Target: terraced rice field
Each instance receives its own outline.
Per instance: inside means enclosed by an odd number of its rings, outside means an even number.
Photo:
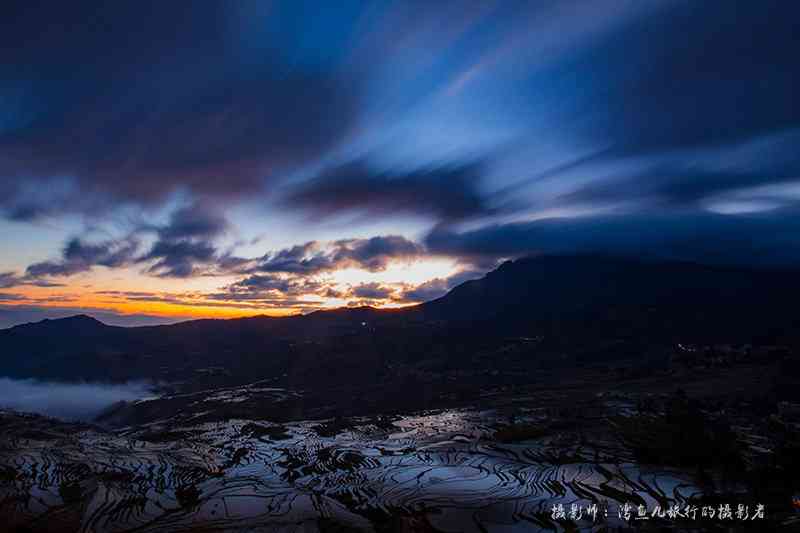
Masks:
[[[690,472],[669,468],[650,468],[637,465],[628,451],[613,439],[577,437],[573,434],[556,432],[520,441],[494,438],[501,421],[496,413],[467,410],[452,410],[392,418],[292,422],[281,426],[262,421],[238,420],[182,426],[171,420],[111,432],[34,417],[5,414],[2,419],[0,509],[6,524],[23,530],[126,531],[369,531],[395,530],[432,531],[527,531],[557,528],[597,529],[630,524],[618,517],[618,509],[625,504],[649,508],[688,505],[699,493]],[[554,518],[553,507],[561,504],[564,508],[598,506],[598,516]],[[534,413],[524,423],[537,424]],[[676,524],[665,519],[661,525]]]

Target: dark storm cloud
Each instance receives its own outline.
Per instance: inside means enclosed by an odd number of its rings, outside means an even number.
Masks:
[[[724,264],[746,264],[764,266],[784,266],[800,262],[800,211],[796,206],[759,213],[725,215],[702,211],[662,211],[627,214],[544,219],[527,222],[487,226],[476,230],[460,232],[443,229],[436,230],[427,236],[426,243],[432,252],[466,258],[504,258],[535,254],[593,252],[643,256]]]
[[[158,229],[159,237],[165,240],[170,240],[186,238],[214,238],[226,232],[229,227],[228,221],[219,213],[203,205],[194,204],[177,209],[172,215],[168,224]]]
[[[702,2],[673,2],[655,16],[640,18],[593,47],[580,51],[572,61],[567,61],[554,68],[565,78],[587,82],[568,90],[564,104],[584,116],[588,131],[605,141],[612,139],[620,148],[635,152],[723,142],[779,131],[800,124],[800,104],[796,96],[800,90],[800,70],[796,59],[797,21],[800,17],[800,6],[795,2],[774,1],[733,3],[724,0],[711,0]]]
[[[366,239],[353,239],[334,241],[334,247],[333,260],[335,264],[345,267],[350,266],[362,268],[371,271],[377,271],[384,270],[390,261],[397,259],[416,259],[424,254],[424,248],[419,244],[397,235],[379,236]]]
[[[782,186],[796,182],[800,176],[800,151],[796,150],[800,143],[800,129],[747,139],[743,142],[648,154],[633,158],[615,157],[614,152],[606,152],[600,162],[619,167],[615,175],[597,178],[560,197],[559,201],[567,204],[576,203],[587,205],[620,202],[657,203],[675,206],[696,207],[698,203],[727,195],[770,185]],[[567,170],[580,173],[596,172],[592,165],[599,160],[591,160],[586,164],[580,164]],[[627,164],[634,169],[624,169]]]
[[[248,263],[247,259],[236,257],[228,253],[220,252],[214,240],[226,233],[230,228],[230,224],[224,216],[209,205],[201,203],[194,203],[178,209],[173,212],[167,224],[160,226],[144,226],[139,230],[155,232],[157,239],[147,253],[137,258],[138,263],[151,263],[147,272],[163,277],[185,278],[197,275],[210,275],[235,271]]]
[[[295,297],[310,294],[316,294],[328,287],[327,283],[322,282],[297,276],[282,276],[271,274],[259,274],[248,276],[226,287],[226,292],[214,294],[211,298],[237,300],[260,299],[270,296],[274,298],[279,297]]]
[[[581,125],[573,131],[614,147],[545,178],[549,188],[568,191],[555,197],[556,207],[622,205],[628,212],[612,216],[549,219],[517,224],[497,224],[461,232],[439,226],[425,241],[431,250],[473,257],[508,257],[534,253],[606,252],[753,265],[796,265],[800,258],[800,241],[796,238],[800,168],[800,111],[795,95],[800,87],[800,72],[790,44],[795,41],[793,22],[800,12],[793,4],[770,2],[754,5],[707,2],[675,4],[660,17],[643,19],[621,30],[613,39],[577,54],[574,60],[553,68],[554,78],[579,79],[583,72],[595,72],[591,83],[573,90],[564,102],[566,117],[582,108]]]
[[[141,246],[136,234],[120,239],[110,239],[96,243],[89,243],[79,237],[72,237],[65,246],[60,259],[35,263],[28,266],[23,277],[11,272],[0,273],[0,289],[27,284],[54,286],[46,278],[56,276],[69,276],[90,270],[96,266],[115,268],[143,265],[147,274],[161,277],[180,278],[203,276],[258,274],[278,274],[292,278],[292,284],[303,277],[313,276],[344,268],[359,268],[374,272],[384,270],[392,260],[413,260],[425,255],[424,247],[401,236],[391,235],[360,239],[343,239],[327,243],[313,241],[268,253],[259,258],[238,257],[229,251],[222,252],[214,240],[228,231],[228,223],[224,217],[196,205],[192,205],[175,211],[167,224],[160,226],[141,226],[137,232],[155,233],[156,239],[145,253],[139,253]],[[231,287],[237,290],[247,289],[250,283],[257,290],[257,282],[286,283],[278,276],[252,276]]]
[[[796,95],[800,89],[800,68],[796,59],[796,22],[800,14],[797,4],[775,1],[745,5],[715,0],[707,2],[667,2],[657,15],[633,19],[610,34],[544,70],[542,77],[533,73],[525,84],[532,93],[540,89],[543,100],[555,102],[553,114],[560,131],[600,149],[599,155],[525,183],[539,188],[545,199],[531,197],[537,208],[626,206],[629,215],[490,225],[467,233],[439,227],[427,241],[433,249],[457,249],[495,257],[543,250],[552,252],[582,250],[636,253],[646,251],[703,259],[758,263],[795,261],[798,243],[781,229],[794,227],[796,192],[790,191],[800,177],[800,107]],[[773,210],[744,216],[743,211]],[[722,217],[721,212],[736,214],[734,218]]]
[[[660,167],[634,176],[616,180],[597,181],[586,185],[572,192],[558,198],[565,203],[597,204],[635,201],[640,203],[648,202],[686,206],[728,192],[776,182],[770,181],[769,177],[762,174],[709,172],[687,169],[676,169],[668,167]]]
[[[89,270],[95,266],[103,266],[111,268],[117,268],[127,266],[133,262],[140,245],[139,241],[133,237],[117,240],[108,240],[98,243],[87,243],[76,237],[69,240],[63,250],[61,260],[35,263],[27,267],[26,275],[31,278],[37,278],[43,276],[68,276]]]
[[[147,272],[163,277],[184,277],[232,272],[243,268],[251,261],[218,250],[213,240],[229,231],[229,224],[223,215],[205,205],[196,203],[175,210],[166,225],[138,225],[133,233],[123,238],[106,240],[99,242],[88,242],[84,237],[72,237],[66,243],[59,259],[39,262],[28,266],[23,277],[12,272],[0,273],[0,288],[22,285],[55,286],[47,277],[69,276],[90,270],[94,267],[122,268],[140,264],[148,264]],[[156,239],[147,252],[141,253],[141,234],[154,234]]]
[[[26,176],[14,176],[9,169],[9,159],[3,156],[0,147],[0,215],[10,220],[17,221],[31,221],[53,213],[62,213],[66,211],[79,211],[92,212],[99,208],[98,200],[91,195],[81,196],[74,181],[68,178],[63,178],[50,180],[30,179]],[[4,136],[0,127],[0,137]]]
[[[320,244],[314,241],[265,254],[259,262],[257,270],[263,272],[277,272],[295,274],[314,274],[332,268],[332,263],[327,253],[320,249]]]
[[[551,102],[554,131],[533,131],[545,144],[552,135],[565,135],[598,148],[603,156],[581,160],[580,168],[562,169],[549,179],[557,190],[567,173],[583,172],[584,186],[558,199],[567,203],[601,204],[615,202],[688,206],[730,191],[793,179],[800,175],[796,130],[800,123],[800,107],[795,96],[800,90],[800,73],[794,53],[795,25],[800,9],[786,2],[740,5],[714,0],[700,3],[665,2],[649,16],[622,17],[602,33],[579,41],[580,45],[567,47],[570,51],[539,62],[532,52],[542,42],[509,32],[509,46],[492,53],[491,47],[468,68],[466,81],[481,74],[486,82],[484,98],[497,100],[496,107],[506,113],[514,109],[514,100],[523,102],[518,116],[525,117],[538,101]],[[479,188],[484,165],[454,162],[450,167],[408,172],[362,160],[326,170],[288,193],[284,199],[287,206],[299,207],[320,218],[345,213],[361,213],[374,216],[399,213],[428,215],[443,223],[525,209],[524,201],[489,196]],[[515,71],[519,73],[507,105],[488,81],[492,67],[499,69],[516,56]],[[634,158],[644,170],[606,180],[598,165],[613,159],[625,163]],[[757,144],[762,155],[755,161],[729,160],[723,148],[749,142]],[[586,8],[557,12],[576,24],[592,11]],[[509,81],[498,75],[495,85],[502,86]],[[501,180],[505,177],[490,174],[488,179]]]
[[[232,292],[250,292],[277,291],[283,293],[289,292],[295,285],[295,281],[291,279],[268,275],[253,275],[245,278],[231,285],[230,288]]]
[[[300,311],[309,311],[321,308],[322,304],[318,301],[308,300],[307,297],[330,297],[329,292],[334,290],[330,283],[300,276],[291,276],[271,274],[253,274],[222,288],[219,292],[205,294],[203,299],[196,305],[206,305],[226,307],[250,307],[258,309],[276,308],[281,309],[291,308]]]
[[[371,271],[379,271],[385,269],[389,262],[396,259],[413,259],[423,256],[425,252],[422,246],[401,236],[390,235],[361,239],[347,239],[335,241],[326,245],[316,242],[310,242],[267,254],[260,259],[254,271],[265,272],[311,275],[343,268],[360,268]]]
[[[651,204],[658,204],[664,207],[698,207],[717,198],[723,198],[727,195],[736,194],[746,195],[746,191],[757,191],[761,188],[772,186],[780,187],[797,183],[797,175],[786,173],[781,176],[758,173],[736,172],[717,172],[694,169],[678,169],[664,166],[618,179],[598,180],[559,197],[559,201],[566,204],[601,205],[608,203],[635,202],[640,205]],[[776,194],[774,199],[780,203],[792,202],[791,198],[781,198],[780,194]]]
[[[483,175],[483,165],[478,163],[462,164],[405,172],[375,168],[365,161],[361,160],[329,169],[289,193],[285,199],[287,205],[304,209],[320,217],[353,211],[373,215],[383,215],[399,213],[429,215],[442,220],[451,220],[489,214],[490,210],[486,199],[479,190],[479,183]]]
[[[291,65],[264,42],[259,49],[247,45],[247,30],[268,39],[254,24],[248,27],[245,3],[208,2],[195,6],[161,2],[111,3],[87,1],[45,5],[13,1],[4,7],[4,25],[0,37],[0,92],[5,103],[0,110],[0,175],[2,181],[25,182],[24,186],[4,186],[0,208],[7,217],[28,220],[47,213],[106,210],[121,204],[151,204],[163,201],[169,194],[183,189],[198,196],[235,197],[262,190],[264,177],[323,153],[346,132],[355,113],[356,88],[352,79],[346,86],[335,75]]]
[[[23,221],[63,213],[106,213],[124,206],[151,207],[179,197],[194,203],[177,211],[166,225],[141,229],[155,240],[138,256],[116,240],[91,245],[82,239],[58,260],[30,265],[27,275],[0,275],[0,287],[47,282],[37,276],[64,276],[100,265],[115,267],[138,264],[154,275],[173,277],[222,274],[279,276],[250,283],[280,283],[352,266],[378,272],[392,260],[440,253],[487,265],[497,258],[527,253],[585,250],[672,255],[755,262],[793,260],[796,192],[786,190],[800,177],[800,82],[796,30],[800,5],[778,0],[747,2],[619,1],[518,3],[444,2],[354,10],[338,4],[313,17],[294,3],[204,2],[190,7],[174,2],[5,3],[0,44],[0,216]],[[273,197],[284,207],[321,219],[339,215],[361,215],[365,224],[389,215],[426,217],[436,223],[424,246],[396,237],[306,243],[250,259],[219,248],[230,227],[223,212],[240,201],[262,201],[261,192],[291,180],[294,185]],[[627,214],[506,224],[551,208],[604,208],[624,203]],[[411,299],[435,294],[449,283],[438,281],[406,291]],[[352,161],[340,166],[316,169],[329,161]],[[471,231],[454,229],[469,220]],[[295,234],[293,243],[311,238]]]
[[[198,274],[198,265],[205,265],[211,263],[216,256],[217,250],[211,243],[204,241],[180,240],[176,241],[166,240],[160,240],[153,244],[148,253],[138,259],[142,262],[155,262],[149,267],[148,272],[164,277],[173,277],[184,278]]]

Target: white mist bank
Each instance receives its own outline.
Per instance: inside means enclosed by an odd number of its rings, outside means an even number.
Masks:
[[[130,382],[119,384],[95,383],[76,383],[48,382],[31,379],[14,379],[0,376],[0,408],[37,413],[67,420],[91,420],[106,408],[118,401],[129,401],[152,395],[153,384],[144,382]]]

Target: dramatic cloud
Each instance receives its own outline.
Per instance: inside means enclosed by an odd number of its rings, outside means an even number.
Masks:
[[[148,272],[159,276],[183,278],[198,275],[215,273],[220,266],[224,272],[242,265],[246,260],[219,253],[213,241],[229,230],[229,224],[225,217],[208,206],[196,203],[176,210],[171,216],[169,222],[164,226],[154,228],[158,238],[147,253],[136,260],[142,263],[151,263]]]
[[[224,291],[207,296],[213,299],[246,302],[259,302],[271,304],[292,300],[301,307],[314,307],[318,305],[302,298],[347,300],[362,305],[381,305],[387,303],[416,303],[442,296],[450,289],[464,281],[482,276],[489,267],[480,270],[468,269],[462,270],[447,278],[437,278],[417,285],[403,282],[368,282],[346,285],[334,282],[328,274],[342,268],[359,268],[374,272],[380,272],[388,266],[389,261],[425,257],[425,253],[420,245],[397,236],[368,238],[337,241],[326,245],[315,242],[267,254],[260,273],[250,275],[226,287]]]
[[[800,128],[751,138],[732,144],[705,146],[654,154],[646,154],[633,158],[614,158],[614,152],[606,153],[604,158],[596,158],[568,169],[573,172],[595,172],[600,163],[613,170],[611,177],[595,179],[560,197],[559,202],[591,205],[621,203],[653,204],[696,208],[708,200],[734,192],[772,185],[779,186],[800,181],[800,153],[794,147],[800,146]],[[780,202],[779,191],[776,187],[772,199]]]
[[[340,267],[355,266],[371,271],[379,271],[385,269],[391,260],[401,259],[408,260],[419,258],[425,254],[422,246],[401,236],[390,235],[374,237],[366,239],[354,239],[334,241],[333,262]]]
[[[755,3],[598,0],[491,4],[472,0],[371,5],[282,2],[205,2],[192,7],[148,0],[131,4],[85,1],[46,6],[13,0],[5,7],[0,36],[0,226],[11,237],[0,261],[0,284],[7,307],[23,303],[63,305],[86,294],[69,276],[119,268],[120,295],[104,295],[108,300],[173,305],[306,310],[328,302],[403,304],[436,298],[455,285],[456,278],[374,283],[392,264],[444,257],[479,275],[503,258],[528,254],[588,251],[758,265],[800,265],[797,216],[800,211],[800,69],[795,53],[797,4],[771,0]],[[185,292],[184,279],[214,275],[220,282],[197,293]],[[136,287],[141,274],[157,277],[158,294]],[[338,270],[366,271],[362,278],[334,284]],[[427,235],[421,243],[399,235]]]
[[[548,254],[592,252],[687,260],[723,264],[771,266],[784,266],[800,263],[800,214],[795,208],[758,213],[728,215],[699,211],[661,212],[545,219],[529,222],[495,225],[470,231],[456,232],[444,229],[433,231],[426,239],[427,246],[434,252],[468,258],[507,258],[533,254]]]
[[[488,214],[491,210],[478,188],[483,172],[481,164],[467,164],[456,166],[431,168],[408,172],[381,170],[373,168],[365,161],[356,161],[324,172],[317,177],[299,186],[284,199],[287,205],[306,209],[321,217],[347,212],[355,212],[372,215],[403,214],[416,214],[429,215],[441,220],[453,220]]]
[[[26,2],[11,2],[0,37],[0,93],[5,104],[0,104],[0,175],[3,181],[26,181],[25,185],[3,187],[0,208],[8,218],[31,219],[45,214],[73,211],[104,211],[121,204],[146,205],[161,202],[174,192],[185,191],[197,196],[233,198],[262,190],[266,177],[321,154],[346,133],[355,113],[355,80],[345,83],[331,72],[297,68],[264,40],[271,38],[250,21],[245,4],[212,3],[190,11],[183,6],[147,2],[133,6],[82,1],[65,6],[40,6]]]
[[[188,277],[197,273],[197,265],[211,263],[215,257],[216,249],[209,242],[199,241],[182,240],[178,241],[157,241],[147,254],[140,258],[140,261],[156,261],[149,269],[149,272],[168,277]]]
[[[90,270],[96,266],[114,268],[145,264],[145,272],[158,277],[184,278],[198,276],[257,274],[230,286],[238,292],[266,289],[259,284],[274,283],[273,289],[289,292],[286,275],[296,278],[321,274],[345,268],[356,268],[374,272],[384,270],[391,261],[400,260],[411,261],[424,256],[425,252],[422,246],[401,236],[378,236],[366,239],[345,239],[328,243],[312,242],[268,253],[259,258],[243,258],[219,251],[213,239],[224,233],[228,226],[226,220],[215,213],[191,208],[176,210],[167,225],[144,228],[139,231],[154,231],[157,237],[146,253],[139,254],[140,242],[133,236],[117,240],[113,239],[90,244],[77,237],[70,239],[64,248],[61,260],[40,262],[28,266],[24,277],[11,272],[0,273],[0,288],[8,288],[26,284],[53,285],[44,277],[69,276]],[[284,278],[263,274],[282,274]]]
[[[254,270],[262,272],[301,274],[313,274],[345,268],[359,268],[374,272],[385,269],[391,260],[412,260],[423,256],[425,252],[422,246],[401,236],[390,235],[388,236],[378,236],[367,239],[348,239],[336,241],[325,246],[317,242],[312,242],[267,254],[260,260]]]
[[[698,206],[703,201],[725,193],[767,184],[779,184],[783,182],[769,181],[772,176],[761,174],[739,173],[710,173],[688,169],[674,169],[664,167],[630,178],[592,183],[559,198],[562,202],[593,205],[609,203],[635,202],[639,205],[648,204],[661,204],[667,206]]]
[[[575,59],[555,70],[554,76],[571,76],[587,74],[586,82],[559,100],[571,112],[591,112],[581,127],[604,141],[610,139],[619,146],[635,152],[725,142],[781,130],[800,124],[800,109],[796,97],[800,84],[800,71],[795,61],[796,23],[800,8],[792,3],[773,1],[733,6],[724,0],[710,0],[703,2],[676,2],[668,4],[656,16],[639,18],[620,28],[613,38],[577,52]]]
[[[252,274],[226,287],[226,292],[213,295],[220,299],[256,299],[281,296],[294,297],[311,295],[326,298],[342,298],[355,297],[377,299],[388,299],[395,291],[377,283],[363,284],[344,292],[337,288],[324,276],[338,270],[348,268],[362,269],[372,272],[379,272],[386,269],[391,261],[413,261],[426,255],[422,246],[403,237],[390,235],[363,239],[347,239],[327,243],[311,242],[265,254],[252,269]]]
[[[220,213],[203,205],[193,204],[176,210],[166,225],[141,225],[129,236],[119,239],[109,239],[96,243],[89,243],[80,237],[72,237],[63,248],[61,259],[30,264],[27,268],[25,276],[20,277],[11,272],[0,274],[0,288],[24,284],[35,284],[47,286],[48,282],[41,278],[53,276],[69,276],[90,270],[96,266],[119,268],[144,263],[149,264],[147,271],[155,275],[167,277],[186,277],[202,274],[233,271],[248,261],[225,253],[219,253],[213,241],[229,230],[229,223]],[[138,236],[144,233],[156,234],[157,239],[146,253],[140,254],[141,243]]]
[[[294,286],[294,280],[268,275],[254,275],[243,279],[231,285],[231,288],[235,290],[252,291],[278,291],[282,293],[288,293]]]
[[[377,300],[386,299],[393,295],[395,291],[392,287],[386,286],[376,282],[371,282],[358,285],[352,289],[351,294],[354,297],[362,299],[366,299]]]
[[[279,299],[283,297],[293,297],[323,293],[331,285],[320,281],[294,276],[288,277],[271,274],[258,274],[249,276],[228,286],[227,292],[211,295],[212,298],[231,300]]]
[[[327,253],[320,249],[320,244],[316,242],[309,242],[304,244],[265,254],[259,263],[257,270],[264,272],[279,272],[297,274],[314,274],[331,268],[332,264]]]
[[[226,232],[229,227],[228,221],[219,213],[212,210],[206,206],[195,204],[178,209],[172,214],[169,224],[157,230],[160,237],[165,240],[172,240],[186,238],[214,238]]]
[[[57,261],[49,261],[37,263],[28,266],[26,273],[27,277],[36,278],[43,276],[68,276],[89,270],[95,266],[103,266],[111,268],[123,267],[131,264],[139,248],[139,241],[134,238],[130,237],[122,240],[109,240],[93,244],[86,243],[79,238],[73,238],[69,240],[62,252],[62,258]]]

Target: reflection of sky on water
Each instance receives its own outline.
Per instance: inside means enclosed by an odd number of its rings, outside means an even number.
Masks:
[[[278,530],[304,524],[313,529],[318,518],[325,517],[358,530],[369,530],[368,518],[399,513],[416,514],[443,531],[528,530],[538,517],[549,516],[553,503],[590,505],[593,498],[615,502],[620,490],[653,506],[676,497],[679,502],[694,492],[689,475],[679,471],[644,469],[630,463],[613,464],[625,454],[612,457],[605,446],[596,461],[593,446],[556,451],[573,453],[574,460],[561,464],[546,460],[558,442],[545,439],[504,445],[488,439],[492,418],[470,411],[450,411],[404,418],[395,422],[403,431],[388,433],[369,425],[357,426],[332,437],[320,437],[313,429],[319,422],[299,422],[286,425],[290,438],[276,441],[250,437],[240,430],[247,421],[235,421],[182,428],[174,424],[164,424],[164,431],[195,431],[183,440],[149,443],[135,438],[146,430],[123,436],[83,434],[79,441],[56,448],[32,445],[17,463],[26,474],[37,473],[44,508],[61,503],[58,486],[70,464],[88,462],[93,471],[130,471],[138,483],[114,483],[101,476],[85,512],[98,531],[143,526],[145,531],[161,529],[178,530],[199,524],[244,530],[266,524]],[[195,503],[181,502],[175,492],[193,486],[198,491]],[[157,431],[157,424],[145,431]]]

